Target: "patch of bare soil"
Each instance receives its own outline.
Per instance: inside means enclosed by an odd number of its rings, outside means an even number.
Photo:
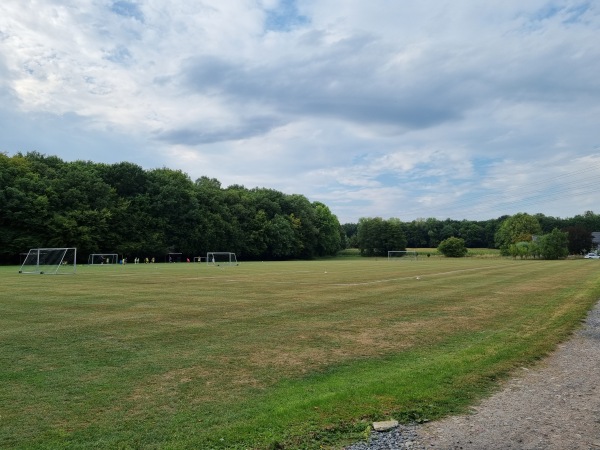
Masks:
[[[590,313],[583,328],[535,368],[523,369],[513,378],[506,383],[503,389],[474,408],[472,414],[452,417],[416,427],[416,438],[398,444],[395,448],[458,450],[600,450],[600,303]]]

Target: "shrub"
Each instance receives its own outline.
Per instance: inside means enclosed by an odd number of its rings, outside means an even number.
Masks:
[[[554,260],[564,258],[568,255],[568,233],[562,232],[555,227],[552,232],[541,237],[540,248],[541,253],[544,258]]]
[[[465,257],[468,251],[465,245],[464,239],[454,237],[450,237],[440,243],[438,247],[438,251],[442,254],[447,257]]]

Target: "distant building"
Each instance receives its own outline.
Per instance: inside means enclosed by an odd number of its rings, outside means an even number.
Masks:
[[[592,248],[594,248],[598,250],[600,250],[600,232],[592,232]]]

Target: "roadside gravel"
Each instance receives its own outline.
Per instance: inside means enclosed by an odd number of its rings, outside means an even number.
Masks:
[[[430,450],[600,450],[600,302],[589,314],[583,327],[568,341],[560,345],[556,351],[537,366],[531,369],[524,368],[505,384],[502,390],[473,408],[472,414],[457,416],[419,426],[402,426],[389,432],[381,433],[373,432],[368,442],[355,444],[345,449],[350,450],[388,450],[395,449]]]

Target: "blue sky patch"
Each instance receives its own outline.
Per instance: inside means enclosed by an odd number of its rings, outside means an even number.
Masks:
[[[567,11],[567,18],[562,22],[566,24],[577,23],[581,21],[581,19],[590,8],[589,3],[583,3],[570,8]]]
[[[110,51],[110,53],[106,57],[106,59],[119,64],[126,65],[132,60],[132,56],[130,52],[127,48],[122,46],[119,46]]]
[[[111,11],[120,16],[133,18],[143,23],[144,21],[144,17],[142,12],[139,8],[137,4],[131,2],[125,1],[118,1],[114,2],[111,8]]]
[[[266,22],[266,29],[273,31],[282,31],[284,32],[311,23],[308,17],[299,14],[295,0],[282,0],[276,9],[268,11]]]

